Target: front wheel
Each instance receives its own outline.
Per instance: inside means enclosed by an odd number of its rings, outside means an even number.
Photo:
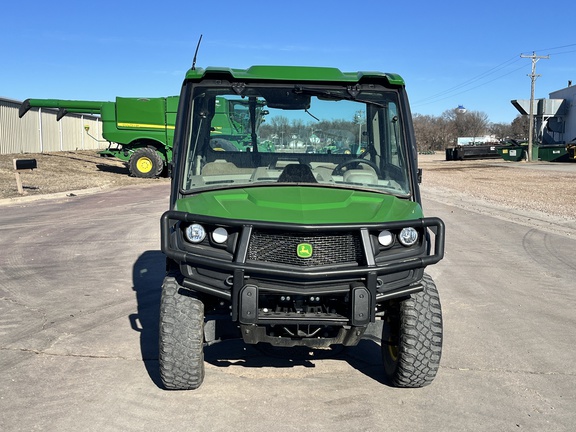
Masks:
[[[163,161],[154,148],[146,147],[136,149],[130,158],[129,165],[130,174],[135,177],[146,178],[151,178],[155,177],[162,172],[163,166]]]
[[[192,293],[182,288],[174,275],[168,275],[164,280],[162,290],[160,312],[159,353],[159,364],[162,383],[166,389],[175,390],[185,390],[196,389],[202,384],[204,377],[204,305],[200,300],[191,295]]]
[[[413,388],[422,387],[430,384],[434,379],[437,373],[441,359],[443,333],[441,304],[435,283],[429,275],[425,274],[422,281],[423,291],[413,294],[409,298],[391,305],[385,312],[383,323],[382,344],[382,355],[385,375],[391,384],[397,387]]]

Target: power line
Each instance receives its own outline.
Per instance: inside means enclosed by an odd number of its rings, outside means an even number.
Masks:
[[[457,93],[453,93],[453,91],[448,91],[437,94],[437,96],[444,96],[436,99],[430,100],[432,98],[426,98],[422,100],[411,104],[411,106],[418,106],[427,105],[447,99],[470,91],[491,83],[506,76],[510,75],[524,68],[524,65],[523,65],[513,70],[498,76],[491,80],[477,85],[473,87],[463,90]]]
[[[521,57],[532,56],[537,51],[553,51],[572,47],[576,47],[576,43],[544,49],[532,51],[532,55],[520,54],[520,58],[516,56],[488,70],[465,81],[459,84],[419,100],[414,101],[411,105],[415,107],[432,104],[473,90],[491,83],[522,69],[525,66],[521,66],[509,72],[497,76],[492,79],[481,83],[472,87],[467,87],[473,84],[497,73],[511,66],[515,63],[521,61]],[[551,55],[558,55],[576,52],[576,50],[569,50],[553,53]]]
[[[447,99],[451,97],[456,96],[486,85],[522,69],[522,66],[507,73],[498,76],[493,79],[458,92],[457,91],[488,77],[512,65],[521,60],[516,55],[510,59],[492,68],[457,85],[413,102],[411,106],[417,106],[426,105]],[[551,51],[573,47],[576,47],[576,43],[532,51],[533,53],[537,51]],[[576,50],[570,50],[551,54],[553,55],[568,54],[566,53],[576,52]],[[521,53],[521,57],[526,54],[525,53]]]
[[[568,54],[572,52],[576,52],[576,50],[572,50],[570,51],[562,51],[558,53],[553,53],[552,55]]]
[[[541,49],[536,50],[532,50],[532,52],[543,51],[553,51],[553,50],[566,48],[576,46],[576,43],[573,44],[565,45],[557,47]],[[526,53],[521,53],[521,55],[524,54]]]
[[[432,99],[437,100],[441,100],[445,98],[437,99],[437,97],[446,95],[469,85],[480,80],[497,72],[502,69],[515,63],[519,61],[518,57],[514,55],[514,57],[492,68],[487,71],[457,85],[449,88],[440,92],[414,102],[413,105],[419,105],[423,103]],[[472,90],[470,89],[465,91]],[[461,92],[456,94],[463,93]],[[488,82],[492,82],[493,80]]]

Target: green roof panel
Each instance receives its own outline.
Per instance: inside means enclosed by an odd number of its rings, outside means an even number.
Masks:
[[[187,79],[195,80],[217,76],[227,75],[234,79],[241,80],[254,80],[305,81],[342,82],[357,83],[364,79],[382,79],[393,85],[398,85],[403,86],[405,83],[402,77],[396,74],[371,71],[349,72],[342,72],[338,68],[322,67],[294,66],[267,66],[259,65],[245,69],[241,69],[218,67],[209,67],[205,69],[200,68],[189,70],[186,76]]]

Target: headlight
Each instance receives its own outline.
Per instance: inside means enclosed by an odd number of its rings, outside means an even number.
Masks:
[[[193,243],[199,243],[203,241],[206,235],[206,232],[202,225],[196,224],[192,224],[186,228],[185,233],[188,240]]]
[[[382,246],[387,247],[391,245],[394,241],[394,238],[392,233],[388,230],[384,230],[379,233],[378,237],[378,241]]]
[[[415,228],[409,227],[407,227],[402,229],[398,237],[401,244],[405,246],[411,246],[415,244],[418,240],[418,233]]]
[[[222,244],[226,242],[228,238],[228,233],[226,229],[221,227],[215,229],[212,233],[212,238],[215,243]]]

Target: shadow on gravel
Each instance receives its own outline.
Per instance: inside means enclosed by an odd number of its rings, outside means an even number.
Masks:
[[[303,367],[310,368],[316,367],[316,362],[329,359],[346,362],[352,367],[375,381],[385,384],[381,355],[380,346],[371,340],[363,340],[355,347],[336,346],[326,349],[312,349],[304,347],[278,348],[265,344],[252,345],[246,344],[240,339],[231,339],[205,347],[205,361],[216,367],[277,368]],[[129,317],[132,328],[139,333],[142,357],[147,371],[151,379],[158,387],[162,388],[158,367],[158,336],[161,287],[165,272],[165,256],[159,251],[145,251],[133,265],[133,288],[136,294],[137,312]]]
[[[355,369],[372,379],[386,385],[391,385],[385,379],[382,365],[380,345],[370,340],[362,340],[356,347],[349,347],[335,346],[329,349],[312,349],[304,347],[278,348],[266,344],[250,345],[244,343],[241,339],[220,342],[205,348],[205,361],[217,367],[275,368],[284,368],[301,367],[312,368],[316,367],[316,362],[329,359],[346,362]]]
[[[345,359],[352,367],[375,381],[388,386],[392,386],[392,384],[386,377],[383,372],[384,368],[382,360],[381,346],[377,343],[371,340],[362,340],[356,347],[350,347],[346,349],[346,357]]]
[[[99,171],[116,174],[126,175],[130,175],[128,168],[125,166],[117,166],[102,164],[96,164],[96,166]]]

